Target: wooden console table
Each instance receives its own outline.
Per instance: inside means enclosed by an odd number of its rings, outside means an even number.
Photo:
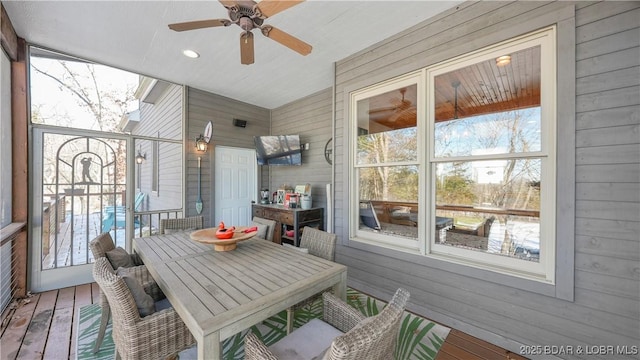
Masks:
[[[308,226],[324,230],[324,208],[313,208],[304,210],[300,208],[289,209],[281,205],[252,204],[252,215],[276,221],[276,227],[274,232],[273,241],[276,243],[289,242],[298,247],[300,241],[301,229]],[[286,231],[293,231],[293,236],[287,236]]]

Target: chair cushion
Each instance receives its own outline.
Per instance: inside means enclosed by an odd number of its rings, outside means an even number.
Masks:
[[[114,269],[117,269],[121,267],[131,267],[135,266],[135,265],[131,257],[126,250],[120,247],[114,249],[106,252],[106,256],[109,261]]]
[[[156,311],[155,303],[152,297],[144,291],[142,284],[138,280],[138,279],[131,275],[127,269],[128,268],[120,267],[117,271],[117,275],[121,277],[125,282],[131,293],[138,309],[140,316],[143,317],[152,314]]]
[[[262,224],[254,222],[249,226],[251,227],[256,226],[257,228],[256,235],[254,236],[264,239],[266,239],[269,226],[267,225]]]
[[[160,300],[155,302],[154,307],[155,307],[155,311],[158,312],[165,309],[172,308],[172,306],[168,299],[165,298],[165,299]]]
[[[319,319],[313,319],[304,325],[285,337],[269,348],[279,360],[319,359],[322,359],[326,351],[330,346],[335,337],[343,334],[341,331]]]

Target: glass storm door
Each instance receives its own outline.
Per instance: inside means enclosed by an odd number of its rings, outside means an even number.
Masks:
[[[64,129],[59,130],[34,128],[33,145],[34,143],[32,178],[33,229],[32,234],[32,288],[35,292],[93,282],[92,271],[93,257],[89,248],[89,242],[103,232],[110,232],[116,246],[129,247],[125,240],[128,226],[133,218],[128,207],[126,152],[129,140],[125,135],[118,138],[110,134]]]

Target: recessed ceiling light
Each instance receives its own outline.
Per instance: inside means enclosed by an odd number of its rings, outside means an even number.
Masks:
[[[190,58],[198,58],[200,55],[196,52],[192,50],[186,49],[188,50],[184,50],[183,53],[184,55]]]
[[[496,65],[499,66],[503,66],[508,65],[511,61],[511,56],[509,55],[505,55],[497,58],[496,59]]]

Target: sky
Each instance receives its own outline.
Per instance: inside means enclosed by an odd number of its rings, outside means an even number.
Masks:
[[[32,69],[30,75],[32,112],[41,114],[46,124],[68,126],[86,129],[98,129],[93,116],[87,109],[78,103],[78,97],[68,90],[64,88],[54,80]],[[101,65],[94,65],[97,86],[103,91],[123,94],[129,89],[135,90],[138,84],[139,75]],[[65,82],[71,82],[70,77],[62,78],[65,72],[58,61],[46,58],[32,57],[31,61],[33,66],[52,75]],[[75,71],[87,71],[86,63],[78,62],[67,62],[68,66]],[[92,89],[96,87],[89,78],[81,79],[80,85]],[[138,106],[137,100],[127,103],[126,112],[137,110]],[[119,107],[103,99],[105,107],[110,107],[117,113],[121,112]],[[60,123],[60,118],[70,119],[70,123]]]

